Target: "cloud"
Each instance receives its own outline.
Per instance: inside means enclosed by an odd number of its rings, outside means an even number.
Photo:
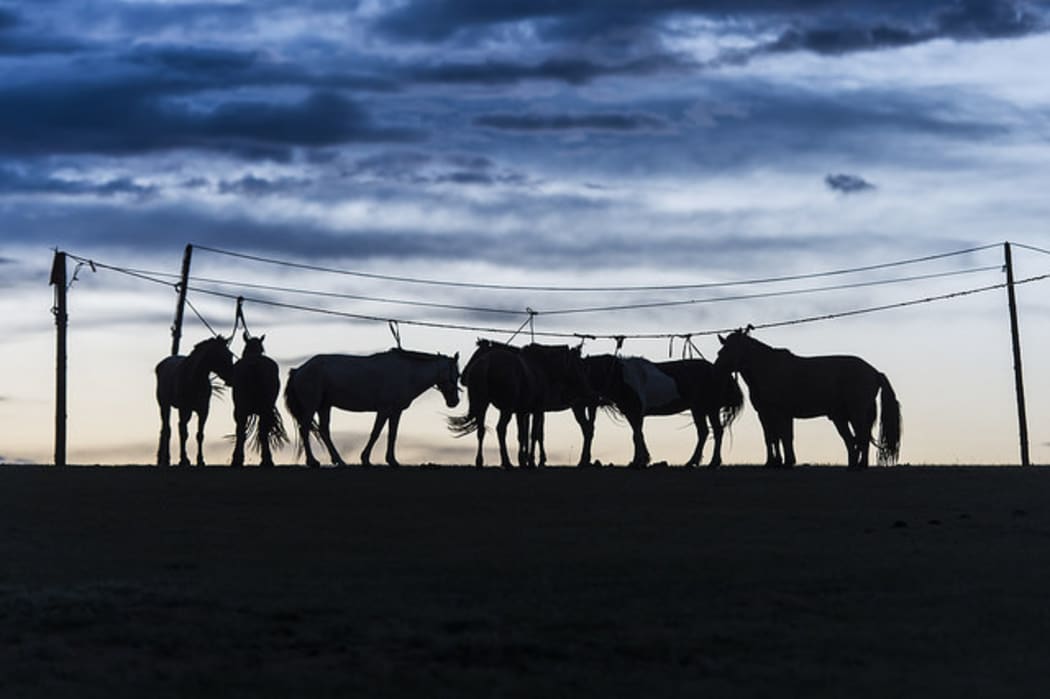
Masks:
[[[849,52],[901,47],[938,39],[973,40],[1014,38],[1045,31],[1049,27],[1045,14],[1035,13],[1026,3],[979,0],[963,0],[949,3],[938,3],[928,12],[916,17],[887,18],[879,16],[850,16],[820,19],[810,26],[794,27],[787,30],[776,40],[758,51],[776,52],[804,50],[822,54],[844,54]]]
[[[169,99],[164,87],[143,79],[102,83],[51,83],[23,85],[0,91],[0,153],[19,156],[87,153],[121,155],[181,148],[220,152],[246,158],[289,159],[293,147],[314,148],[354,142],[396,142],[418,140],[422,135],[405,129],[376,127],[361,106],[337,93],[317,91],[297,102],[231,99],[210,107]]]
[[[825,184],[830,189],[845,194],[854,194],[874,190],[876,186],[859,176],[848,174],[840,173],[838,174],[828,174],[824,179]]]
[[[500,168],[488,157],[468,154],[436,154],[417,151],[388,151],[359,159],[342,171],[342,177],[367,180],[380,180],[413,185],[443,184],[484,185],[504,184],[509,185],[520,185],[528,183],[528,178],[523,174]]]
[[[672,70],[681,70],[694,65],[691,61],[669,54],[655,54],[618,62],[602,62],[582,57],[559,57],[530,62],[487,60],[483,62],[447,62],[422,65],[405,70],[403,74],[407,80],[419,83],[437,83],[495,85],[514,84],[527,80],[550,80],[576,85],[587,84],[599,78],[613,76],[644,76]]]
[[[218,191],[222,194],[241,194],[254,197],[298,191],[312,184],[309,179],[290,177],[282,177],[271,179],[259,177],[249,174],[236,180],[219,182]]]
[[[55,177],[9,168],[0,167],[0,195],[23,194],[93,195],[107,197],[118,195],[132,195],[138,197],[145,197],[155,193],[155,187],[140,184],[128,177],[113,178],[99,182],[87,180],[75,180]]]
[[[803,50],[828,54],[904,46],[941,38],[968,40],[1012,38],[1048,30],[1047,13],[1043,3],[1008,0],[941,0],[891,1],[799,0],[772,3],[768,0],[660,0],[643,4],[626,0],[528,0],[512,3],[488,3],[475,0],[410,0],[377,17],[376,26],[388,38],[428,43],[440,43],[460,39],[476,44],[480,37],[502,37],[517,32],[577,46],[584,37],[589,44],[643,41],[667,35],[669,25],[680,19],[703,19],[718,32],[719,28],[746,25],[780,34],[778,38],[751,51],[727,53],[739,61],[763,53]]]
[[[662,127],[663,123],[659,118],[643,114],[595,113],[591,114],[489,114],[475,118],[474,124],[497,129],[529,131],[544,130],[573,130],[577,129],[596,130],[629,131]]]

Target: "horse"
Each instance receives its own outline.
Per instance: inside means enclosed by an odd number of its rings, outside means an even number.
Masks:
[[[390,467],[400,466],[395,456],[395,445],[401,413],[424,391],[431,386],[439,389],[450,409],[459,403],[459,382],[458,353],[454,357],[403,350],[398,348],[368,356],[334,354],[316,355],[299,367],[290,370],[285,390],[286,406],[296,421],[301,445],[305,452],[308,467],[319,467],[320,463],[313,454],[309,442],[310,432],[315,433],[327,448],[333,464],[340,466],[346,465],[333,444],[330,433],[330,415],[333,407],[356,412],[376,412],[376,417],[370,436],[361,456],[362,466],[371,466],[370,453],[384,425],[389,423],[385,460]],[[320,420],[314,422],[315,413]]]
[[[280,381],[278,365],[273,359],[265,356],[263,342],[266,336],[252,337],[245,330],[243,337],[245,345],[242,357],[233,366],[231,379],[234,406],[235,432],[235,444],[230,466],[240,467],[244,465],[244,450],[246,439],[251,437],[261,456],[260,466],[273,467],[272,450],[286,444],[288,440],[280,413],[276,406],[280,390]]]
[[[185,448],[188,435],[188,423],[193,413],[197,413],[197,466],[205,466],[202,449],[204,428],[208,416],[210,399],[213,392],[222,389],[212,385],[209,374],[216,373],[226,384],[232,379],[233,361],[227,340],[220,335],[197,343],[188,356],[174,355],[161,360],[155,367],[156,383],[156,398],[159,406],[162,425],[157,455],[157,466],[170,466],[170,412],[173,406],[178,410],[178,424],[180,443],[180,456],[179,465],[185,466],[190,464]]]
[[[714,365],[728,371],[741,373],[749,388],[750,396],[763,428],[767,454],[766,467],[792,467],[796,462],[793,444],[793,419],[827,416],[834,424],[847,450],[847,463],[850,468],[867,468],[869,458],[869,446],[874,443],[878,451],[878,464],[893,464],[899,456],[901,429],[900,405],[887,377],[859,357],[842,355],[803,357],[795,355],[786,349],[771,347],[750,336],[750,326],[719,337],[722,345]],[[871,433],[876,417],[876,395],[880,397],[880,428],[878,441],[872,442]]]
[[[743,394],[731,375],[703,359],[687,359],[655,363],[639,357],[622,358],[614,355],[597,355],[586,358],[592,385],[617,412],[625,417],[632,430],[634,452],[630,467],[643,468],[650,463],[651,457],[644,439],[643,424],[645,416],[665,416],[687,411],[691,413],[697,433],[697,443],[685,466],[694,467],[700,463],[708,432],[708,422],[714,437],[714,448],[709,468],[721,466],[721,449],[724,430],[731,425],[743,407]],[[585,422],[576,414],[585,439],[580,464],[589,464],[596,410],[586,411]]]
[[[478,469],[484,466],[483,451],[485,415],[490,404],[501,410],[497,426],[501,466],[509,469],[512,465],[506,446],[506,430],[512,417],[517,418],[518,463],[521,468],[537,466],[533,449],[535,442],[530,440],[530,421],[542,439],[543,411],[565,409],[574,400],[573,396],[590,394],[579,348],[570,349],[567,345],[549,345],[531,344],[521,348],[479,339],[476,350],[464,368],[462,380],[468,391],[469,410],[465,415],[449,417],[449,428],[457,437],[476,432],[478,444],[475,465]],[[545,453],[541,452],[540,466],[545,464]]]

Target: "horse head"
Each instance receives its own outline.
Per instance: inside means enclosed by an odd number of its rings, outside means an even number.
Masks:
[[[459,352],[456,352],[453,357],[441,357],[443,361],[436,384],[437,387],[445,399],[447,407],[453,408],[458,405],[460,398],[459,394],[460,392],[459,386],[460,374],[458,366]]]
[[[719,369],[732,373],[738,372],[746,366],[748,362],[749,349],[756,341],[748,335],[753,328],[750,324],[744,329],[739,328],[725,336],[718,335],[721,346],[714,364]]]
[[[198,361],[200,367],[219,376],[227,384],[232,380],[233,356],[228,346],[229,342],[225,337],[219,335],[197,343],[190,356]]]
[[[242,336],[245,345],[242,354],[243,357],[256,356],[264,355],[264,349],[263,342],[265,338],[265,334],[258,337],[251,337],[245,330]]]

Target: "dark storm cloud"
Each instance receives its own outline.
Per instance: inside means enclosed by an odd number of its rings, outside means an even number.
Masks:
[[[0,7],[0,56],[26,56],[38,54],[61,53],[70,53],[81,49],[83,45],[79,42],[71,39],[52,36],[39,36],[30,33],[21,16],[10,9]]]
[[[844,194],[851,194],[869,191],[875,189],[874,185],[863,178],[859,176],[842,173],[837,174],[828,174],[824,179],[825,185],[831,190],[840,192]]]
[[[743,21],[769,29],[780,29],[780,38],[763,48],[768,51],[807,50],[822,53],[836,53],[907,45],[939,38],[966,40],[1015,37],[1047,30],[1046,3],[1011,0],[939,0],[847,2],[843,0],[799,0],[778,2],[774,0],[656,0],[647,4],[623,0],[528,0],[512,3],[492,3],[481,0],[412,0],[386,13],[376,22],[379,29],[391,37],[426,42],[442,42],[459,37],[499,31],[515,23],[529,23],[543,36],[572,42],[584,37],[593,42],[608,36],[617,40],[660,28],[670,19],[684,17],[704,18],[715,22],[728,20]]]
[[[70,153],[129,154],[180,148],[216,151],[248,157],[287,159],[293,147],[320,147],[351,142],[407,141],[419,136],[407,130],[376,127],[361,107],[337,93],[318,91],[294,103],[230,99],[210,108],[164,99],[167,93],[146,79],[95,84],[57,83],[23,85],[0,90],[0,152],[15,155]]]
[[[574,56],[554,57],[533,62],[487,60],[483,62],[451,62],[427,64],[407,69],[402,73],[409,82],[492,85],[514,84],[528,80],[549,80],[562,82],[572,85],[583,85],[602,77],[617,76],[645,76],[672,70],[679,70],[696,65],[680,57],[668,54],[655,54],[629,60],[601,62],[587,58]]]
[[[258,177],[254,175],[246,175],[236,180],[228,181],[221,181],[218,186],[219,194],[240,194],[255,197],[299,191],[311,184],[310,180],[302,178],[282,177],[273,179]]]
[[[326,68],[318,69],[293,62],[278,60],[263,50],[238,50],[205,46],[193,46],[154,44],[142,44],[119,57],[126,65],[142,67],[154,73],[158,81],[180,92],[201,91],[212,89],[230,90],[240,87],[271,87],[294,86],[319,89],[351,89],[379,92],[393,92],[401,87],[396,80],[379,74],[388,67],[377,62],[370,72],[353,72],[339,67],[336,71]]]
[[[759,50],[773,52],[804,50],[824,54],[842,54],[855,51],[900,47],[937,39],[972,40],[1013,38],[1048,30],[1047,14],[1034,11],[1029,3],[1009,2],[990,2],[986,0],[963,0],[958,2],[940,4],[925,15],[911,20],[883,17],[833,18],[819,21],[810,26],[794,27],[786,31],[775,41]]]
[[[490,114],[477,117],[473,122],[478,125],[499,129],[528,131],[543,130],[559,130],[588,129],[624,131],[658,128],[664,124],[661,120],[651,115],[637,114],[596,113],[592,114]]]

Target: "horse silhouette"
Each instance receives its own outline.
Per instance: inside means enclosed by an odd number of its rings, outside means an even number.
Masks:
[[[549,345],[531,344],[521,348],[479,339],[476,350],[464,368],[462,380],[468,391],[468,413],[448,418],[450,430],[458,437],[476,432],[478,444],[475,465],[479,468],[484,465],[483,448],[486,415],[489,405],[494,405],[500,412],[497,427],[501,467],[512,467],[506,444],[506,431],[512,416],[517,420],[518,464],[522,467],[537,466],[530,426],[538,430],[542,441],[543,413],[549,410],[564,410],[579,401],[577,397],[591,395],[579,348],[570,348],[566,345]],[[541,451],[539,465],[545,464],[545,452]]]
[[[688,411],[692,416],[697,434],[697,443],[685,466],[694,467],[700,463],[709,430],[714,435],[714,447],[709,467],[721,466],[721,449],[724,430],[732,424],[743,406],[743,395],[732,375],[703,359],[687,359],[655,363],[639,357],[622,358],[612,355],[598,355],[585,358],[591,383],[603,400],[626,419],[632,430],[634,453],[629,466],[642,469],[652,460],[644,438],[643,425],[645,416],[666,416]],[[573,411],[585,437],[580,464],[590,464],[596,410],[582,411],[585,420],[580,419],[580,412]]]
[[[369,439],[361,455],[361,464],[369,467],[371,450],[385,424],[389,423],[387,446],[385,460],[391,467],[400,465],[395,456],[395,445],[401,413],[424,391],[433,386],[441,391],[449,408],[455,407],[459,401],[459,387],[458,352],[454,357],[396,349],[368,356],[329,354],[314,356],[301,366],[290,370],[285,390],[285,405],[297,422],[300,444],[304,450],[308,467],[320,466],[310,447],[309,437],[311,432],[318,436],[327,449],[333,464],[340,466],[346,465],[333,444],[330,432],[331,411],[332,407],[355,412],[376,412],[376,417]]]
[[[273,467],[272,450],[286,444],[288,440],[280,413],[276,406],[280,390],[280,381],[278,365],[272,358],[265,356],[263,342],[266,336],[252,337],[245,331],[242,336],[245,343],[242,358],[233,365],[231,379],[234,406],[235,432],[235,444],[230,466],[244,466],[244,453],[246,440],[250,439],[261,456],[260,466]]]
[[[156,383],[156,398],[160,409],[161,429],[157,457],[157,466],[170,466],[170,412],[173,407],[178,410],[178,423],[180,446],[179,465],[189,465],[186,447],[188,436],[188,423],[193,413],[197,413],[197,448],[196,465],[205,466],[202,449],[205,424],[208,418],[210,399],[213,392],[222,389],[213,386],[209,375],[214,373],[228,384],[232,376],[233,361],[227,340],[220,335],[197,343],[188,356],[174,355],[161,360],[155,367]]]
[[[868,466],[872,430],[876,417],[876,395],[880,396],[881,409],[880,432],[876,444],[879,464],[892,464],[899,456],[901,429],[900,407],[894,391],[886,376],[858,357],[841,355],[805,357],[798,356],[785,349],[771,347],[750,336],[750,327],[719,338],[723,342],[714,366],[733,372],[740,372],[748,386],[751,399],[763,429],[767,454],[766,466],[793,466],[796,462],[793,444],[793,419],[826,416],[833,422],[846,447],[848,467],[863,468]]]

